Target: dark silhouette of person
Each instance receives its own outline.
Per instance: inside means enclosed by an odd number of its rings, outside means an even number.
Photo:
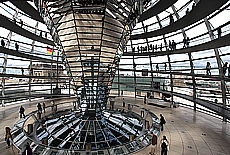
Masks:
[[[123,97],[123,107],[125,107],[125,99]]]
[[[223,73],[224,77],[226,73],[228,66],[227,68],[228,62],[224,62],[226,63],[223,65]]]
[[[156,71],[160,72],[159,71],[159,67],[157,63],[156,65]]]
[[[145,94],[144,99],[144,104],[146,104],[147,98]]]
[[[193,9],[196,7],[196,3],[194,2],[192,6],[192,10]]]
[[[162,42],[160,45],[160,51],[162,51]]]
[[[228,78],[230,78],[230,65],[229,63],[228,72]]]
[[[17,43],[16,41],[15,46],[16,51],[18,51],[19,47],[19,45]]]
[[[20,26],[22,27],[23,26],[23,22],[21,18],[20,20]]]
[[[188,36],[186,39],[186,44],[188,49],[190,41],[188,40],[190,40]]]
[[[210,62],[207,62],[206,69],[206,75],[211,75],[211,70],[210,72],[211,67]]]
[[[172,44],[170,40],[169,41],[169,50],[172,50]]]
[[[222,30],[221,32],[221,27],[218,27],[217,31],[218,35],[218,38],[222,37],[221,36]]]
[[[161,140],[161,155],[167,155],[169,142],[166,137],[167,136],[163,136],[163,138]]]
[[[167,66],[166,62],[165,64],[164,68],[165,66],[165,72],[167,68]]]
[[[183,48],[186,48],[187,46],[187,39],[185,37],[183,40],[184,46],[183,44]]]
[[[22,75],[24,75],[24,69],[22,67],[21,70]]]
[[[169,17],[170,21],[170,25],[174,23],[174,19],[172,14],[170,14]]]
[[[42,113],[42,107],[40,101],[37,105],[38,111],[40,113]]]
[[[42,30],[40,33],[40,37],[42,37]]]
[[[1,46],[4,47],[5,47],[5,42],[2,38],[1,42]]]
[[[11,147],[10,146],[10,139],[12,138],[11,135],[11,128],[9,127],[5,127],[5,140],[7,144],[7,148]]]
[[[91,50],[94,50],[94,46],[93,47],[92,45]]]
[[[161,113],[160,115],[160,119],[161,131],[165,130],[164,129],[164,124],[166,123],[165,119]]]
[[[188,7],[185,13],[186,13],[186,16],[189,12],[189,8]]]
[[[24,111],[25,113],[25,110],[23,106],[21,106],[19,110],[20,116],[20,118],[24,117],[23,118],[25,117]]]
[[[46,112],[46,108],[45,103],[44,101],[43,104],[42,103],[44,114]]]
[[[175,50],[176,50],[176,44],[174,40],[172,40],[172,49]]]

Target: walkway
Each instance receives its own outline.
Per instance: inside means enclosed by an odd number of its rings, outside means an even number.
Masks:
[[[11,3],[12,3],[21,10],[27,14],[30,15],[31,18],[37,21],[44,23],[44,22],[40,15],[39,16],[39,12],[31,5],[27,2],[25,1],[11,1]]]
[[[157,29],[157,30],[145,33],[133,35],[131,36],[130,40],[142,39],[159,36],[162,35],[172,32],[174,32],[190,25],[206,17],[213,12],[218,9],[228,1],[229,0],[201,0],[194,9],[190,11],[187,15],[184,16],[172,24],[162,28],[163,29]],[[208,3],[208,8],[207,6]]]
[[[39,36],[22,28],[8,19],[8,18],[2,15],[0,15],[0,27],[2,27],[22,36],[24,36],[32,40],[33,40],[46,44],[54,46],[54,42],[45,38]]]
[[[144,12],[143,13],[138,21],[139,22],[141,22],[150,18],[160,13],[168,8],[178,1],[179,0],[159,0],[155,5],[148,10]]]
[[[169,155],[230,155],[230,124],[223,123],[220,119],[215,118],[199,112],[194,112],[193,110],[181,107],[177,108],[162,108],[156,107],[149,105],[143,105],[143,99],[136,99],[129,97],[124,97],[127,103],[137,104],[146,108],[150,110],[157,115],[161,113],[165,116],[166,120],[166,124],[165,129],[161,134],[160,138],[164,135],[166,135],[170,142],[170,146]],[[3,139],[5,126],[12,126],[18,119],[18,109],[11,109],[9,105],[9,107],[1,107],[0,110],[1,111],[8,113],[10,112],[11,114],[5,117],[0,119],[1,126],[0,127],[0,143],[1,153],[5,155],[14,155],[11,148],[5,149],[6,144]],[[145,149],[135,154],[136,155],[147,155],[150,151],[150,146]],[[36,109],[36,104],[29,104],[26,106],[26,112]],[[117,106],[121,106],[122,98],[116,98],[115,100]],[[160,155],[160,148],[158,144],[157,148],[156,155]]]

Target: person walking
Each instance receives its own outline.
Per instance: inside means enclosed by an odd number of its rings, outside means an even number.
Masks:
[[[2,38],[1,42],[1,46],[4,47],[5,47],[5,42]]]
[[[24,69],[22,67],[21,70],[22,75],[24,75]]]
[[[123,97],[123,107],[125,107],[125,99]]]
[[[44,113],[46,113],[46,109],[45,102],[43,102],[43,105],[42,103]]]
[[[11,128],[9,127],[5,127],[5,140],[7,144],[7,148],[11,147],[10,146],[11,130]]]
[[[172,40],[172,50],[176,50],[176,44],[174,40]]]
[[[228,62],[224,62],[226,63],[223,65],[223,73],[224,77],[225,75],[227,71],[228,66],[227,68]]]
[[[165,122],[166,123],[165,119],[161,113],[160,115],[160,119],[161,131],[163,131],[164,127]]]
[[[24,111],[25,113],[25,110],[23,106],[21,106],[19,111],[20,115],[20,118],[24,117],[23,118],[25,117]]]
[[[230,65],[229,63],[228,72],[228,78],[230,78]]]
[[[211,70],[210,72],[211,67],[210,62],[207,62],[206,69],[206,75],[211,75]]]
[[[17,43],[16,41],[15,46],[16,51],[20,50],[19,49],[19,45]]]
[[[159,67],[157,63],[156,66],[156,71],[159,72]]]
[[[148,103],[147,102],[147,98],[145,94],[144,99],[144,104]]]
[[[38,111],[40,113],[42,113],[42,109],[40,101],[37,105]]]
[[[172,14],[169,15],[170,23],[169,22],[170,25],[174,23],[174,19]]]
[[[183,48],[185,48],[187,47],[187,39],[185,37],[183,40],[183,45],[184,43]]]
[[[169,142],[166,137],[165,134],[161,140],[161,155],[167,155],[168,150]]]
[[[220,38],[221,36],[222,30],[221,32],[221,27],[219,27],[217,28],[218,38]]]

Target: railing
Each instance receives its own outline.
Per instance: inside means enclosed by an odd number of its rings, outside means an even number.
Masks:
[[[101,152],[109,154],[116,154],[121,151],[125,154],[133,153],[142,149],[151,144],[152,134],[159,136],[160,132],[160,122],[156,115],[144,108],[141,108],[137,105],[131,105],[130,103],[128,111],[130,112],[135,111],[141,112],[142,116],[138,116],[144,121],[144,127],[146,131],[132,141],[125,143],[121,145],[108,148],[89,151],[85,150],[73,150],[54,147],[49,146],[45,145],[40,142],[33,140],[31,137],[36,130],[34,124],[41,122],[42,120],[37,117],[37,111],[33,111],[24,118],[20,119],[14,126],[12,130],[12,134],[13,142],[16,148],[22,152],[27,144],[28,143],[32,149],[35,155],[42,154],[46,154],[48,155],[54,153],[59,153],[69,155],[75,153],[80,155],[84,155],[86,152],[97,153]],[[58,104],[46,104],[46,113],[55,114],[57,109],[52,107],[56,106],[60,106],[64,105],[67,111],[71,110],[72,105],[71,101],[60,100]],[[138,114],[133,113],[137,116]],[[32,125],[32,130],[30,129]],[[51,107],[51,110],[48,109]],[[46,116],[49,117],[49,115]]]

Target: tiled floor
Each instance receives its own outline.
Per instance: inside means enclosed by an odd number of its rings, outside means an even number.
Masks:
[[[165,126],[165,130],[160,135],[159,139],[164,135],[166,135],[170,143],[170,147],[168,155],[230,155],[230,124],[225,123],[218,119],[202,113],[198,112],[194,112],[193,110],[181,107],[177,108],[162,108],[156,107],[149,105],[143,105],[143,99],[136,99],[128,97],[124,97],[127,103],[136,104],[143,106],[158,115],[158,117],[161,112],[165,117],[167,122]],[[10,106],[8,107],[1,107],[0,110],[0,155],[12,155],[17,154],[17,152],[13,153],[12,148],[6,149],[6,144],[4,141],[4,126],[12,126],[18,119],[18,111],[19,107]],[[150,146],[142,150],[134,155],[148,155],[150,151],[152,146]],[[33,105],[25,105],[26,109],[26,113],[36,108],[36,104]],[[116,98],[116,105],[120,106],[122,102],[120,98]],[[155,155],[160,155],[160,148],[158,143]]]

